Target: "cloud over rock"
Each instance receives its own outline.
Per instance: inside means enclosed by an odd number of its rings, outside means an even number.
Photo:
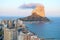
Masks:
[[[43,4],[33,3],[29,3],[31,4],[24,4],[19,7],[19,8],[24,9],[34,9],[36,6],[41,5]]]

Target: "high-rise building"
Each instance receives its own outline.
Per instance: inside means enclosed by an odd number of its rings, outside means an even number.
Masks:
[[[11,20],[8,20],[8,28],[12,28],[13,27],[12,24],[13,24]]]
[[[20,32],[19,36],[18,34],[18,40],[31,40],[31,35],[27,34],[24,34],[23,32]]]
[[[14,29],[4,28],[4,40],[17,40],[17,31]]]
[[[32,35],[34,36],[31,36],[31,40],[40,40],[36,35]]]
[[[16,20],[13,22],[9,20],[6,25],[5,23],[4,25],[4,29],[3,27],[4,31],[4,40],[40,40],[36,35],[27,30],[25,26],[22,22],[22,20],[20,24],[20,20],[16,21]],[[12,25],[15,24],[15,26]]]
[[[18,32],[18,40],[23,40],[25,35],[24,33],[20,32]]]

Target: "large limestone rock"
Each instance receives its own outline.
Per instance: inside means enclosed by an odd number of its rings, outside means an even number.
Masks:
[[[48,21],[50,20],[46,17],[45,16],[44,6],[42,5],[37,5],[35,9],[32,10],[32,15],[28,16],[29,17],[20,18],[20,20],[27,21],[45,21],[43,22]]]
[[[45,16],[44,6],[42,5],[37,5],[35,9],[33,9],[32,14],[36,14],[42,17],[46,17]]]

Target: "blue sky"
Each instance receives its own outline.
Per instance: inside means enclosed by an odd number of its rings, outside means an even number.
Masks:
[[[18,8],[20,6],[24,4],[37,3],[43,4],[45,7],[45,15],[47,16],[51,16],[52,18],[52,16],[56,17],[60,17],[60,7],[59,3],[60,5],[60,0],[0,0],[0,16],[26,16],[31,15],[31,11],[33,10],[29,9],[25,9],[27,10]],[[27,13],[27,11],[28,11],[28,12]]]

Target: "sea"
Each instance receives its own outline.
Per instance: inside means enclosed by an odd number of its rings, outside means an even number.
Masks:
[[[27,26],[28,30],[36,34],[38,37],[43,38],[47,40],[60,40],[60,17],[48,17],[51,21],[52,22],[48,22],[42,23],[43,22],[39,23],[29,23],[31,24],[27,23],[25,25]],[[0,17],[0,20],[7,19],[11,19],[9,18],[13,19],[16,19],[20,17]]]
[[[52,21],[51,22],[39,23],[35,24],[37,23],[26,24],[29,30],[36,34],[38,37],[43,38],[47,40],[60,40],[60,17],[50,17],[48,18]]]

